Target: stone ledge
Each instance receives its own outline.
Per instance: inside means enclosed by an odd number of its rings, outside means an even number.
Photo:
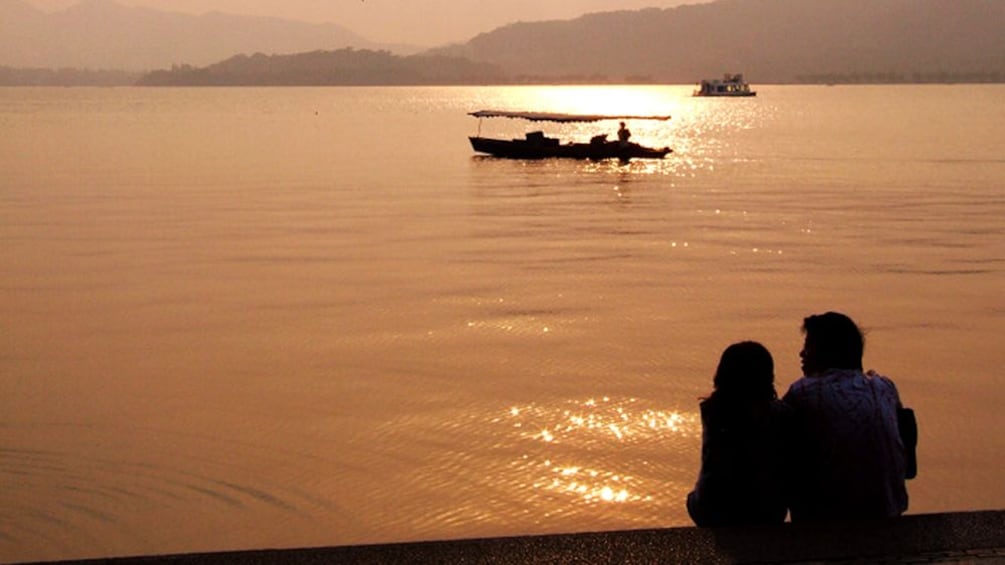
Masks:
[[[642,563],[854,563],[858,562],[915,563],[942,563],[1005,562],[1005,510],[911,515],[891,520],[813,525],[785,525],[764,527],[708,529],[688,527],[659,529],[475,539],[316,548],[261,550],[119,558],[66,562],[79,564],[102,563],[126,565],[165,563],[181,565],[290,563],[295,564],[334,563],[370,564],[465,563],[505,564]]]

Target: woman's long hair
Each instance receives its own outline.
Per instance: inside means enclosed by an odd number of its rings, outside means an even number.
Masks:
[[[773,359],[769,351],[762,344],[752,341],[745,341],[730,345],[723,352],[713,380],[714,390],[710,397],[733,402],[748,402],[771,401],[778,398],[774,385]]]

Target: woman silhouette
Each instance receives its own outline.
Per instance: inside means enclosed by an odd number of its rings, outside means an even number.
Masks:
[[[783,433],[787,410],[778,399],[774,386],[773,360],[769,351],[759,343],[746,341],[731,345],[723,352],[713,381],[714,389],[711,395],[700,403],[703,433],[701,467],[695,489],[687,496],[687,509],[695,524],[702,527],[781,523],[786,515]]]

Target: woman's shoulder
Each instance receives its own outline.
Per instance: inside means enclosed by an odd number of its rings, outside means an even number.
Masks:
[[[780,399],[776,399],[770,404],[769,409],[770,418],[777,424],[783,425],[791,420],[794,412],[792,407],[787,403]]]
[[[751,431],[755,428],[761,428],[765,424],[786,419],[791,412],[791,408],[779,399],[755,400],[744,400],[710,397],[700,404],[701,415],[704,423],[715,428],[734,429],[741,432],[744,430]]]
[[[781,414],[783,415],[791,412],[791,407],[781,399],[773,399],[769,405],[770,411],[774,414]]]

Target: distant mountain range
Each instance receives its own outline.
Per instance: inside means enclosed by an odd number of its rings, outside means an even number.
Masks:
[[[690,83],[726,72],[742,72],[755,83],[818,82],[1005,82],[1005,0],[724,0],[670,8],[590,14],[573,20],[513,24],[477,36],[465,43],[428,51],[418,58],[381,51],[395,48],[376,45],[342,27],[215,13],[193,16],[122,6],[111,0],[90,0],[53,15],[38,11],[20,0],[0,0],[0,66],[140,70],[176,68],[147,77],[147,84],[446,84],[543,82],[647,82]]]
[[[86,0],[65,10],[53,13],[39,11],[21,0],[0,0],[0,66],[28,68],[75,68],[137,70],[141,71],[165,68],[175,64],[208,65],[240,53],[289,53],[349,47],[408,51],[407,47],[376,44],[336,24],[313,24],[279,19],[212,13],[196,16],[121,5],[111,0]]]
[[[707,4],[687,5],[673,8],[586,15],[575,20],[514,24],[477,36],[465,44],[439,49],[434,52],[499,65],[514,75],[533,79],[541,77],[607,77],[611,79],[642,77],[661,82],[688,83],[729,71],[742,73],[757,82],[790,82],[815,78],[868,76],[913,78],[931,76],[985,76],[1005,80],[1005,0],[720,0]]]

